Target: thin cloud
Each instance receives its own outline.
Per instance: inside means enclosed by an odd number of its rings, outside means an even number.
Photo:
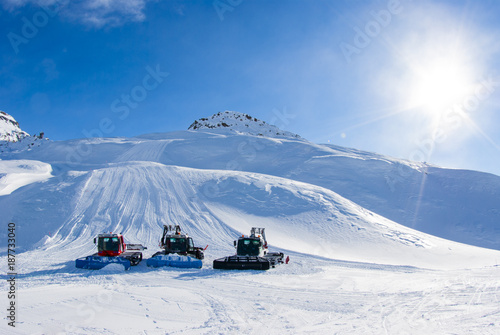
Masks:
[[[27,5],[54,7],[60,15],[87,26],[95,28],[111,27],[120,26],[129,22],[139,22],[144,21],[146,17],[144,11],[147,3],[153,0],[94,0],[80,1],[58,0],[6,0],[3,4],[4,10],[13,11]]]
[[[77,7],[69,11],[68,15],[69,15],[85,24],[99,28],[106,26],[119,26],[129,22],[142,22],[145,18],[144,10],[147,0],[94,0],[90,1],[85,1],[69,7]]]

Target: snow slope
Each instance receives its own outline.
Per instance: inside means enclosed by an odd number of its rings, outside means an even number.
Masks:
[[[10,160],[8,161],[0,161],[0,196],[10,194],[17,189],[32,183],[46,180],[52,177],[51,172],[52,170],[49,164],[37,161],[23,160]]]
[[[121,232],[134,243],[143,243],[154,253],[163,224],[179,223],[203,245],[210,244],[210,251],[220,255],[233,252],[229,242],[242,233],[248,233],[252,226],[265,226],[272,245],[281,249],[334,259],[436,268],[476,267],[495,264],[500,253],[443,240],[407,228],[368,211],[331,191],[317,186],[266,175],[234,171],[201,170],[181,167],[166,166],[159,163],[143,162],[120,163],[86,172],[70,172],[62,182],[54,178],[44,183],[17,191],[14,198],[0,198],[0,208],[10,221],[17,222],[20,236],[18,243],[19,250],[31,250],[34,244],[40,249],[33,251],[41,256],[49,249],[61,261],[70,261],[95,249],[92,240],[99,233],[108,231]],[[39,268],[39,264],[25,264],[24,269],[29,270],[31,266]]]
[[[18,324],[15,329],[8,327],[6,318],[0,326],[0,333],[25,334],[211,334],[382,333],[471,333],[496,334],[500,329],[500,316],[498,282],[500,251],[453,242],[408,227],[418,225],[424,211],[445,234],[451,234],[447,229],[458,226],[457,238],[482,244],[497,243],[497,204],[487,197],[498,194],[498,177],[469,171],[452,171],[343,148],[313,144],[301,138],[283,136],[269,137],[220,128],[123,138],[86,139],[48,143],[32,150],[2,153],[0,164],[4,193],[0,198],[0,212],[5,223],[16,222],[16,252]],[[121,267],[109,266],[97,272],[74,268],[74,259],[94,252],[93,237],[98,233],[110,231],[123,233],[128,242],[146,244],[145,258],[156,252],[163,223],[181,224],[199,246],[208,245],[203,270],[149,269],[143,262],[125,273]],[[212,269],[212,259],[235,253],[231,242],[242,234],[247,234],[252,226],[265,226],[271,249],[291,255],[291,263],[266,272],[221,271]],[[480,219],[484,229],[478,232],[452,218],[479,212],[489,207]],[[415,219],[405,225],[379,214],[384,211]],[[0,258],[2,268],[7,264],[6,247],[3,243]],[[7,276],[2,275],[1,290],[8,291]],[[0,240],[8,241],[8,232],[5,228],[0,234]],[[27,170],[33,175],[29,178],[19,177]],[[10,304],[5,293],[2,306]],[[447,217],[435,216],[444,211]]]
[[[54,175],[63,176],[66,171],[104,167],[106,163],[120,163],[134,160],[156,162],[164,164],[202,169],[232,170],[254,172],[281,177],[324,187],[356,203],[369,210],[405,226],[433,235],[463,243],[500,250],[500,212],[497,201],[500,197],[500,176],[473,171],[445,169],[336,146],[314,144],[303,139],[289,138],[273,138],[237,133],[228,129],[216,129],[209,132],[204,130],[145,135],[137,138],[86,139],[59,142],[46,142],[42,149],[3,155],[4,159],[27,159],[47,162],[52,165]]]

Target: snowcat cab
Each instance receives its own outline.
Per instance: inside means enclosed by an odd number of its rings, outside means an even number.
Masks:
[[[97,244],[98,250],[98,256],[117,256],[121,254],[125,251],[126,246],[123,239],[123,236],[118,234],[101,234],[96,238],[94,238],[94,244]]]
[[[109,264],[115,263],[123,265],[126,270],[133,266],[137,265],[142,259],[142,254],[141,250],[148,249],[140,244],[125,244],[123,236],[120,234],[106,233],[104,234],[99,234],[94,240],[94,242],[97,246],[98,252],[92,255],[86,257],[80,258],[75,261],[75,265],[77,268],[90,269],[100,269]]]
[[[237,255],[242,256],[257,256],[264,257],[267,252],[267,246],[264,241],[260,236],[253,236],[247,237],[243,236],[236,241],[233,242],[237,250]]]
[[[259,228],[253,227],[249,236],[242,235],[237,241],[234,241],[234,245],[236,249],[236,255],[214,260],[213,265],[213,269],[237,269],[244,270],[248,269],[261,270],[267,270],[272,267],[273,268],[277,265],[283,263],[284,253],[269,253],[265,233],[265,228]]]
[[[165,249],[167,249],[172,253],[178,253],[180,254],[187,253],[188,247],[187,243],[188,243],[187,239],[183,237],[172,237],[168,238],[165,244]],[[192,243],[192,238],[191,241]]]
[[[163,250],[156,252],[151,258],[147,260],[147,265],[153,267],[159,267],[166,266],[186,268],[201,268],[204,257],[204,249],[194,246],[193,239],[186,234],[182,233],[179,225],[164,225],[163,234],[160,242],[160,246]]]
[[[174,226],[170,226],[164,225],[163,235],[160,243],[160,247],[164,249],[166,254],[175,253],[181,255],[186,255],[190,254],[199,259],[204,259],[203,249],[194,247],[193,239],[186,234],[183,234],[179,225]]]

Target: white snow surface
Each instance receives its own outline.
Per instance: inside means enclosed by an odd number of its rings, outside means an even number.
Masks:
[[[255,134],[206,128],[192,131],[145,135],[137,138],[103,138],[53,142],[32,150],[0,154],[5,194],[0,197],[0,210],[5,225],[0,237],[4,242],[0,262],[4,270],[7,264],[8,221],[16,223],[16,328],[9,327],[5,317],[0,327],[0,333],[11,334],[328,334],[497,334],[500,330],[500,310],[498,230],[500,177],[472,171],[449,170],[334,146],[317,145],[297,137],[267,137]],[[103,232],[122,232],[128,242],[145,244],[144,259],[157,252],[163,224],[178,224],[194,238],[196,246],[207,247],[203,269],[148,268],[145,261],[127,271],[111,265],[97,271],[75,269],[74,259],[94,253],[93,236]],[[212,269],[212,260],[235,253],[232,241],[255,226],[265,228],[271,251],[283,251],[292,261],[269,271],[224,271]],[[19,175],[27,171],[44,177],[21,186]],[[0,285],[4,293],[9,289],[6,279]],[[5,293],[2,307],[10,304]],[[471,223],[461,217],[476,219]]]
[[[52,177],[51,173],[52,169],[50,164],[37,161],[25,160],[15,160],[1,161],[0,159],[0,196],[10,194],[17,189],[35,182],[40,182]]]

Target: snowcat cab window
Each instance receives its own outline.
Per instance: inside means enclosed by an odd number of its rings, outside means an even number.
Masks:
[[[237,254],[239,255],[258,256],[260,253],[260,248],[262,245],[260,241],[261,240],[247,239],[242,239],[238,241]]]
[[[192,238],[188,238],[188,251],[193,251],[195,247],[194,248],[194,243]]]
[[[101,237],[103,238],[99,238],[98,245],[98,251],[114,251],[118,252],[120,248],[120,242],[118,237]]]
[[[171,250],[169,251],[176,252],[186,252],[187,243],[186,242],[186,238],[169,238],[167,241],[167,248]]]

